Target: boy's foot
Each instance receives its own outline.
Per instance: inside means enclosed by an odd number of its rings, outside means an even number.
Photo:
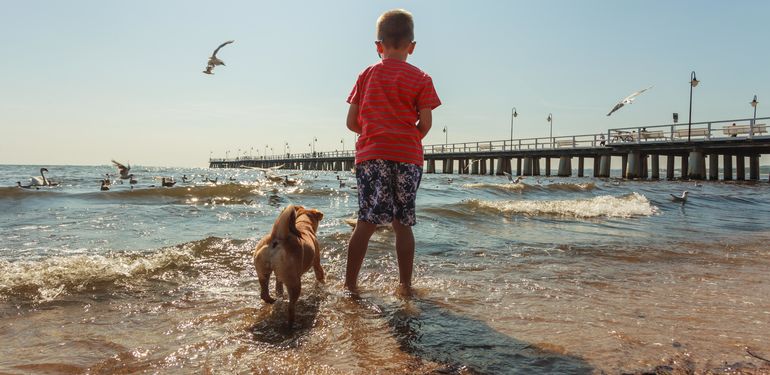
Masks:
[[[414,297],[414,291],[411,286],[405,285],[400,283],[396,290],[396,296],[406,299],[410,299],[410,298]]]
[[[351,286],[347,284],[344,287],[345,291],[345,295],[354,298],[358,298],[360,293],[358,287],[354,285],[352,286]]]

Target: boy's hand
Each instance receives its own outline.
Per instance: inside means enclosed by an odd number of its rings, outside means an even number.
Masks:
[[[419,120],[417,124],[417,127],[421,135],[421,138],[424,138],[432,127],[432,110],[429,108],[424,108],[419,111]]]
[[[349,108],[349,112],[348,112],[346,124],[347,124],[347,128],[356,133],[360,135],[362,130],[358,122],[359,106],[356,104],[351,104]]]

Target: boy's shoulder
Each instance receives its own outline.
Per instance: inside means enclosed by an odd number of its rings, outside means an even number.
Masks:
[[[389,59],[384,59],[367,67],[362,71],[361,75],[367,75],[376,71],[397,72],[406,72],[417,76],[430,77],[426,72],[414,65],[408,62],[399,60]]]

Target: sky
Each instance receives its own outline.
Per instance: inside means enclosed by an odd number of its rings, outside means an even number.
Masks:
[[[346,127],[347,97],[360,71],[379,60],[375,49],[375,21],[382,12],[398,7],[414,14],[416,49],[408,61],[431,75],[443,104],[433,112],[434,125],[423,144],[501,140],[510,138],[512,108],[516,107],[514,138],[544,137],[549,135],[548,113],[552,114],[554,136],[596,134],[610,128],[669,124],[674,111],[687,122],[691,71],[695,71],[700,83],[693,91],[692,122],[752,118],[752,96],[758,96],[757,117],[770,117],[770,79],[767,19],[770,1],[607,1],[597,0],[575,1],[289,1],[81,1],[31,0],[4,2],[0,18],[0,164],[63,165],[105,165],[112,159],[143,166],[206,167],[210,157],[284,152],[310,152],[314,142],[317,152],[352,148],[354,136]],[[217,54],[228,65],[214,69],[214,75],[202,74],[208,57],[221,42],[235,40]],[[625,96],[650,85],[654,87],[608,118],[605,114]]]

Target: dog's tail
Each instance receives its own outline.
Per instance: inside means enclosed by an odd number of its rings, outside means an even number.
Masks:
[[[290,205],[281,212],[273,227],[272,238],[277,239],[284,240],[288,239],[291,234],[297,237],[302,237],[296,226],[296,210],[294,205]]]

